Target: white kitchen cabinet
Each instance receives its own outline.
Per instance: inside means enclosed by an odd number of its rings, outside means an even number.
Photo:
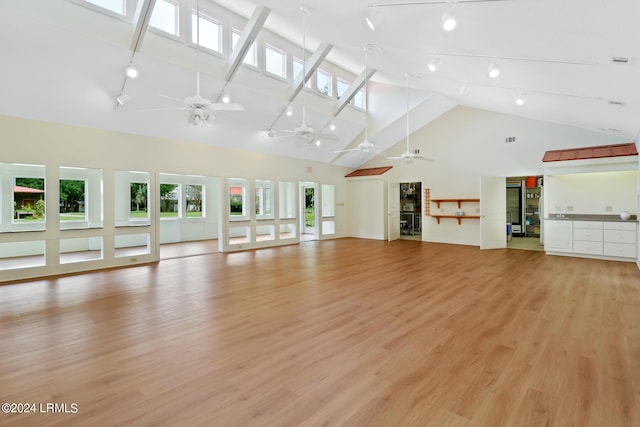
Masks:
[[[604,225],[604,234],[603,239],[604,241],[603,252],[605,256],[610,256],[630,258],[636,258],[637,250],[637,227],[636,223],[612,222],[606,222]]]
[[[573,253],[573,221],[567,220],[545,220],[544,224],[545,228],[545,251],[549,252]]]
[[[573,221],[573,252],[577,254],[602,255],[603,253],[603,223],[600,221]]]

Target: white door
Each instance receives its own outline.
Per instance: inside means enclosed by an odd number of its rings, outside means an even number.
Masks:
[[[397,240],[400,236],[400,221],[399,217],[400,209],[400,192],[399,188],[400,186],[398,182],[392,182],[388,181],[387,214],[388,216],[387,221],[387,231],[388,241]]]
[[[506,247],[506,182],[504,177],[482,176],[480,182],[480,249],[494,249]]]

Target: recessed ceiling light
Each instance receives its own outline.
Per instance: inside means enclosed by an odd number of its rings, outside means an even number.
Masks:
[[[488,69],[488,73],[490,78],[496,78],[500,75],[499,62],[500,61],[496,60],[495,61],[491,63]]]
[[[427,67],[430,70],[428,71],[434,72],[439,68],[441,61],[442,60],[438,57],[436,57],[434,56],[428,64]]]
[[[137,69],[131,65],[130,65],[125,68],[125,74],[128,78],[135,79],[138,77],[139,73]]]
[[[455,28],[457,23],[456,20],[455,15],[452,10],[448,10],[443,14],[442,19],[442,26],[445,31],[451,31]]]

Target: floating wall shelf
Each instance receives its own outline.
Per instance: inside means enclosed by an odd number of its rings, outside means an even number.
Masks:
[[[479,216],[466,216],[442,215],[432,215],[432,217],[436,219],[438,224],[440,224],[440,219],[445,218],[451,218],[456,219],[458,220],[458,224],[461,225],[461,221],[464,219],[478,219],[481,217]]]
[[[430,201],[435,203],[439,209],[441,203],[457,203],[458,208],[461,209],[463,203],[479,203],[481,199],[468,199],[464,198],[457,199],[431,199]],[[440,224],[440,219],[445,218],[457,219],[459,225],[461,225],[463,219],[479,219],[481,216],[453,215],[430,215],[436,219],[437,223]]]
[[[460,207],[461,209],[461,204],[465,202],[467,202],[471,203],[476,202],[476,203],[480,202],[480,199],[431,199],[431,201],[436,203],[437,207],[440,208],[440,204],[448,202],[453,203],[457,203],[459,209]]]

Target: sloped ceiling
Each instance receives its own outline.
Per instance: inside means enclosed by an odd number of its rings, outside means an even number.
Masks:
[[[518,0],[457,2],[455,9],[459,24],[453,32],[443,32],[440,20],[447,6],[441,2],[407,2],[392,7],[388,1],[378,3],[385,19],[374,33],[367,28],[364,19],[372,4],[367,1],[305,0],[309,52],[313,52],[322,41],[334,45],[326,60],[358,76],[364,69],[363,46],[374,43],[379,49],[368,52],[369,67],[376,69],[369,85],[369,115],[349,107],[333,118],[336,101],[308,93],[293,101],[294,115],[277,120],[277,128],[290,129],[299,125],[302,105],[306,105],[308,125],[321,130],[334,122],[340,142],[326,142],[319,148],[293,139],[269,140],[264,132],[286,104],[290,84],[242,67],[227,89],[246,112],[219,112],[209,128],[191,128],[183,111],[162,110],[176,105],[158,94],[182,99],[195,93],[195,51],[193,47],[149,31],[134,61],[142,76],[126,86],[132,101],[118,110],[114,104],[123,82],[122,68],[129,62],[132,25],[81,6],[75,0],[4,0],[0,5],[0,42],[3,54],[0,84],[0,114],[241,148],[355,167],[405,138],[405,73],[411,75],[411,131],[418,129],[458,105],[574,126],[635,142],[640,132],[640,28],[637,24],[640,2],[633,0],[607,2],[600,0]],[[302,36],[299,2],[287,0],[222,0],[215,3],[247,19],[259,4],[271,9],[264,30],[300,46]],[[225,57],[202,56],[202,94],[213,98],[223,87]],[[365,122],[377,152],[334,154],[336,150],[355,146],[363,140]],[[488,78],[487,69],[493,58],[500,59],[502,74],[497,80]],[[438,70],[431,74],[425,66],[435,55],[442,61]],[[527,95],[526,104],[518,107],[513,100],[523,90]],[[613,63],[612,57],[628,57],[629,64]]]

